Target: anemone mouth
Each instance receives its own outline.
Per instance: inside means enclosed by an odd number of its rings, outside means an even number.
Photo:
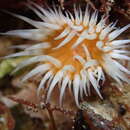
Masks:
[[[59,82],[60,86],[60,104],[62,103],[62,99],[65,92],[66,87],[73,86],[73,90],[75,101],[77,106],[79,106],[79,98],[82,98],[84,94],[86,95],[90,95],[90,84],[95,90],[101,99],[100,86],[99,84],[100,80],[105,81],[105,77],[104,72],[115,80],[118,84],[122,85],[122,82],[130,83],[130,80],[125,76],[130,74],[130,71],[121,64],[119,60],[130,60],[129,53],[125,48],[129,47],[130,40],[115,40],[119,35],[130,27],[130,24],[120,29],[115,29],[116,22],[105,25],[106,18],[103,16],[99,22],[97,21],[98,13],[96,10],[91,16],[87,5],[84,16],[80,8],[78,9],[74,8],[74,16],[70,13],[66,12],[64,16],[61,10],[54,9],[50,9],[46,10],[35,4],[31,2],[31,5],[27,6],[36,13],[42,20],[41,22],[32,20],[26,17],[14,14],[17,17],[33,25],[37,29],[25,30],[15,30],[4,33],[4,35],[10,35],[19,36],[23,38],[39,41],[36,45],[23,47],[19,46],[20,49],[21,47],[24,51],[7,56],[6,58],[24,56],[31,56],[29,59],[24,61],[18,65],[14,71],[15,72],[22,68],[31,64],[38,63],[35,68],[22,78],[24,82],[33,76],[40,74],[44,75],[38,87],[38,96],[40,91],[45,88],[46,82],[48,87],[47,100],[48,103],[52,92]]]

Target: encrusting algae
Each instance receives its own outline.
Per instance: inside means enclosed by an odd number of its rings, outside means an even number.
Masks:
[[[129,24],[122,28],[116,28],[116,22],[106,25],[107,17],[103,16],[99,22],[97,21],[98,17],[98,11],[95,11],[91,16],[87,5],[85,12],[83,13],[80,8],[76,9],[74,6],[74,16],[69,12],[66,11],[64,16],[60,8],[58,9],[55,8],[46,10],[33,2],[27,6],[43,21],[36,21],[26,17],[20,15],[12,14],[15,16],[25,21],[35,27],[35,29],[29,29],[17,30],[9,31],[3,34],[5,35],[18,36],[25,39],[34,40],[40,42],[31,46],[24,46],[22,45],[13,47],[20,48],[24,51],[13,54],[6,56],[6,58],[19,57],[26,56],[30,56],[30,58],[18,64],[16,68],[13,73],[19,70],[24,67],[35,63],[36,65],[34,69],[33,69],[23,77],[23,81],[25,81],[32,77],[36,75],[42,75],[43,77],[41,80],[37,90],[38,96],[41,90],[48,86],[48,90],[46,102],[50,101],[51,94],[54,88],[59,85],[60,91],[60,96],[59,98],[61,106],[62,102],[63,96],[67,87],[72,87],[76,104],[78,107],[80,97],[82,98],[84,94],[87,96],[91,93],[91,85],[102,100],[103,97],[100,92],[100,88],[99,81],[105,82],[105,73],[115,80],[121,86],[123,82],[130,83],[128,76],[130,72],[128,69],[123,66],[121,61],[129,61],[130,57],[129,56],[130,52],[125,49],[129,46],[130,40],[115,40],[119,35],[130,27],[130,24]],[[48,83],[47,86],[44,84]]]

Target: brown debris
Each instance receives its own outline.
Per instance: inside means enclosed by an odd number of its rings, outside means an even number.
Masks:
[[[0,129],[3,130],[7,130],[5,129],[12,130],[13,130],[15,126],[15,122],[14,119],[11,114],[9,109],[2,103],[0,101]]]

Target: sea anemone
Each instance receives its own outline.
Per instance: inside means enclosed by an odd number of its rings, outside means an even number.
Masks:
[[[14,47],[19,48],[24,50],[22,51],[5,57],[8,58],[26,56],[31,57],[19,64],[13,72],[15,72],[26,66],[33,64],[35,65],[35,68],[33,69],[23,77],[23,81],[25,81],[32,77],[36,75],[42,76],[40,83],[37,90],[38,96],[43,89],[48,88],[46,102],[50,101],[51,94],[57,85],[60,90],[60,97],[59,95],[60,104],[62,104],[63,97],[67,87],[68,87],[72,90],[75,100],[77,106],[79,106],[79,100],[85,95],[87,96],[91,94],[91,87],[93,87],[96,92],[101,99],[103,98],[100,92],[100,82],[105,82],[105,75],[107,75],[116,81],[120,86],[124,83],[130,83],[128,76],[130,72],[127,68],[122,65],[122,61],[129,61],[130,59],[129,55],[130,53],[126,48],[129,46],[130,40],[115,40],[119,35],[130,27],[130,24],[122,28],[116,28],[116,22],[107,25],[106,21],[108,17],[102,16],[98,22],[98,11],[94,11],[90,16],[90,12],[87,6],[85,11],[83,13],[80,7],[78,8],[74,7],[74,17],[68,10],[63,13],[61,9],[54,7],[53,9],[49,8],[47,10],[34,3],[32,3],[27,6],[42,20],[38,21],[19,15],[13,14],[15,16],[25,21],[35,27],[35,29],[31,29],[17,30],[9,31],[2,34],[7,35],[18,36],[26,39],[39,41],[35,45],[27,46],[29,45],[24,46],[22,45]]]

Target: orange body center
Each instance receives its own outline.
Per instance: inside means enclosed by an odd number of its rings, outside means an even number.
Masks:
[[[74,36],[68,43],[61,47],[57,49],[53,49],[55,48],[67,37],[62,38],[59,40],[55,40],[55,36],[56,38],[65,28],[64,26],[61,30],[55,31],[56,32],[49,36],[48,36],[46,40],[44,40],[44,42],[48,42],[51,43],[51,48],[45,50],[44,53],[50,56],[52,56],[57,59],[62,63],[62,67],[66,65],[72,65],[76,68],[76,72],[75,73],[79,74],[81,70],[83,67],[79,61],[74,58],[74,56],[79,55],[83,57],[85,59],[86,59],[85,55],[85,51],[84,53],[82,45],[84,44],[88,49],[91,54],[92,59],[95,59],[99,61],[99,63],[102,62],[102,56],[103,52],[102,51],[98,49],[96,45],[97,41],[99,41],[99,35],[98,33],[96,39],[92,40],[90,40],[86,39],[81,42],[76,48],[72,48],[72,45],[74,45],[79,37],[78,35]],[[62,68],[57,68],[55,66],[53,70],[54,72],[55,73]],[[71,78],[73,74],[72,72],[71,72],[67,72],[70,73],[71,73]],[[79,34],[80,36],[80,31]]]

